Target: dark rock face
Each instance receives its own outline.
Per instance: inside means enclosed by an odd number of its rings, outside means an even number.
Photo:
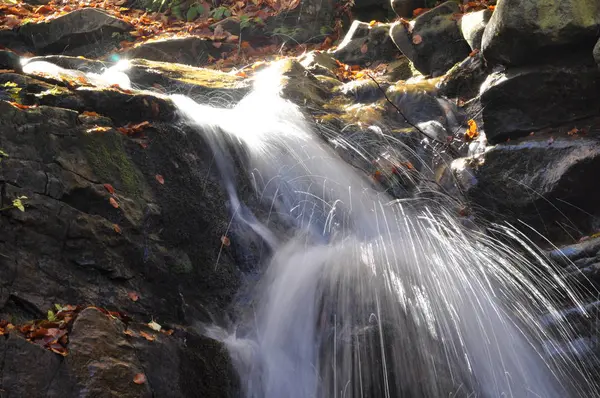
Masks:
[[[594,48],[593,53],[594,58],[599,67],[600,67],[600,41],[599,39]]]
[[[394,23],[390,29],[390,36],[400,51],[414,63],[416,69],[426,75],[438,76],[443,74],[455,64],[468,56],[471,51],[458,26],[455,16],[460,10],[457,3],[449,1],[419,16],[414,22],[412,29],[401,22]]]
[[[571,241],[573,236],[577,237],[593,231],[600,215],[597,202],[600,192],[599,186],[588,182],[595,180],[600,162],[600,144],[593,138],[578,138],[566,137],[558,138],[538,137],[511,144],[500,144],[485,153],[482,164],[473,166],[474,185],[467,187],[467,195],[481,210],[480,215],[488,219],[513,222],[517,225],[522,225],[516,220],[521,220],[556,242],[563,241]]]
[[[560,58],[560,54],[572,54],[580,50],[586,52],[592,49],[597,39],[600,26],[600,3],[595,0],[569,0],[565,1],[535,0],[526,1],[516,0],[504,0],[499,2],[484,32],[482,46],[483,53],[487,61],[492,64],[519,65],[535,63],[541,63],[548,58]]]
[[[209,56],[216,59],[221,57],[221,53],[231,51],[235,45],[224,43],[218,49],[214,46],[212,41],[207,40],[196,37],[185,37],[183,38],[174,38],[144,43],[127,51],[124,56],[128,58],[141,58],[153,61],[170,62],[185,64],[193,66],[201,66],[206,64],[209,60]]]
[[[221,250],[221,239],[230,222],[227,196],[221,188],[219,174],[212,165],[212,155],[201,134],[176,123],[173,104],[164,97],[124,90],[83,87],[74,91],[58,80],[7,73],[0,75],[0,85],[9,82],[20,90],[1,89],[0,95],[12,95],[11,100],[38,107],[16,106],[0,99],[0,147],[3,152],[0,163],[0,253],[0,317],[20,322],[43,317],[55,303],[90,304],[126,312],[137,319],[188,325],[227,316],[227,308],[240,283],[235,244]],[[134,356],[134,347],[122,339],[121,327],[86,309],[74,324],[69,357],[65,360],[14,335],[0,341],[4,350],[11,350],[3,366],[3,388],[18,396],[146,396],[188,396],[228,397],[234,382],[225,352],[217,342],[191,333],[185,340],[145,346]],[[210,78],[201,70],[192,77],[193,68],[171,68],[170,80],[182,79],[202,92],[228,91],[227,80],[217,72]],[[116,130],[117,126],[150,120],[152,126],[131,137]],[[145,372],[150,383],[141,386],[131,382],[134,373]],[[26,195],[24,213],[11,206],[14,199]],[[142,85],[144,73],[151,75],[151,65],[145,64],[136,77]],[[44,375],[28,365],[32,360],[43,365]],[[141,298],[135,303],[129,298],[128,292],[137,292]],[[164,371],[167,356],[173,374]],[[72,58],[60,58],[65,65],[76,61]],[[88,110],[99,114],[81,114]],[[86,67],[97,67],[92,61]]]
[[[283,12],[274,17],[267,19],[265,30],[269,35],[279,39],[283,42],[291,41],[293,43],[317,43],[322,42],[331,31],[334,18],[335,5],[336,1],[332,0],[306,0],[300,2],[298,6],[292,10]]]
[[[65,359],[39,346],[27,341],[16,332],[0,340],[0,352],[4,359],[0,366],[2,388],[15,396],[39,396],[72,398],[83,397],[115,396],[136,398],[158,396],[181,397],[201,396],[229,398],[233,396],[236,387],[232,370],[228,363],[225,350],[220,344],[191,332],[186,332],[180,336],[168,336],[153,332],[143,325],[135,326],[130,337],[124,334],[125,324],[91,307],[81,312],[76,320],[70,333],[69,354]],[[139,336],[139,328],[145,328],[148,334],[156,338],[151,342]],[[145,375],[145,382],[138,384],[133,381],[138,374]]]
[[[418,8],[425,8],[427,5],[425,0],[391,0],[390,2],[392,8],[397,15],[404,18],[411,18],[413,15],[413,11]]]
[[[508,138],[514,138],[527,135],[531,132],[542,128],[598,114],[600,110],[600,73],[595,66],[563,67],[546,66],[540,68],[528,67],[511,69],[491,75],[485,83],[479,100],[481,104],[481,116],[488,139],[491,143],[503,142]]]
[[[351,27],[343,41],[333,53],[334,56],[343,63],[363,66],[371,63],[375,60],[382,61],[390,61],[400,54],[389,35],[390,24],[378,24],[372,27],[367,23],[358,21],[354,21]]]
[[[40,55],[49,54],[59,54],[95,57],[103,56],[107,52],[112,50],[119,41],[113,35],[130,31],[134,28],[128,23],[113,17],[95,8],[84,8],[70,13],[47,22],[26,24],[20,27],[18,31],[19,35],[30,41],[33,45],[36,53]]]

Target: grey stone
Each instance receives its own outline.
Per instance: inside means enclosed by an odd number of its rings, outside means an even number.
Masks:
[[[454,14],[461,12],[457,3],[449,1],[419,16],[411,25],[407,26],[401,21],[393,24],[390,29],[390,36],[400,51],[414,63],[415,68],[425,75],[437,76],[442,75],[454,65],[468,56],[471,51],[460,30]]]
[[[597,40],[600,27],[600,3],[596,0],[566,0],[562,1],[544,0],[500,0],[488,24],[485,29],[482,41],[482,51],[487,61],[491,64],[518,65],[537,63],[541,63],[550,58],[570,57],[579,50],[589,53]]]
[[[348,64],[365,66],[375,61],[382,61],[387,62],[392,60],[400,54],[390,37],[389,32],[390,24],[377,24],[371,27],[370,24],[355,20],[342,42],[333,53],[336,58],[342,62]]]
[[[460,23],[460,28],[465,39],[473,50],[481,49],[481,44],[485,27],[493,13],[487,9],[465,14],[462,17]]]

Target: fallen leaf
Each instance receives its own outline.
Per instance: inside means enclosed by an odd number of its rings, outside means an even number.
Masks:
[[[474,49],[469,55],[469,57],[473,57],[481,51],[478,49]]]
[[[159,324],[153,321],[152,321],[147,324],[152,330],[159,332],[162,328],[163,327]]]
[[[113,224],[113,229],[116,233],[121,234],[122,232],[120,226],[117,224]]]
[[[161,185],[165,183],[164,177],[162,175],[158,174],[155,177],[156,179]]]
[[[150,341],[154,341],[156,338],[155,336],[147,333],[143,331],[140,331],[140,335],[146,339],[146,340]]]
[[[116,194],[115,193],[115,190],[113,186],[110,184],[106,183],[102,185],[104,186],[104,188],[112,195]]]
[[[369,27],[372,27],[376,25],[377,23],[377,21],[375,20],[371,20],[369,23]]]
[[[140,373],[136,374],[133,380],[134,383],[137,384],[142,384],[146,383],[147,380],[145,375],[143,373]]]
[[[222,245],[228,247],[230,246],[230,239],[225,235],[224,234],[221,238]]]
[[[469,141],[472,140],[476,139],[479,135],[478,127],[476,123],[472,118],[468,122],[468,126],[469,126],[466,132],[465,133],[465,140]]]
[[[132,330],[131,329],[127,329],[122,332],[126,335],[130,336],[131,337],[139,337],[139,335]]]
[[[115,208],[119,208],[119,204],[118,203],[115,199],[111,197],[109,200],[110,204]]]
[[[139,295],[135,292],[129,292],[128,295],[131,300],[135,302],[137,302],[139,299]]]
[[[88,111],[84,111],[82,114],[86,116],[98,117],[101,115],[96,112]]]
[[[417,45],[421,43],[423,39],[422,38],[420,35],[414,35],[412,39],[413,44]]]

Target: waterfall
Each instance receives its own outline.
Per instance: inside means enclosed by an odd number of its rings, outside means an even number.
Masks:
[[[279,96],[281,77],[275,65],[256,79],[254,91],[231,109],[218,109],[198,104],[184,96],[171,96],[186,121],[207,136],[216,157],[232,202],[241,207],[234,183],[236,171],[231,168],[233,149],[242,160],[259,200],[279,219],[289,220],[292,229],[282,237],[274,220],[242,219],[269,243],[273,252],[255,292],[249,312],[229,334],[221,334],[239,371],[245,398],[370,397],[555,397],[599,395],[593,377],[564,351],[552,356],[547,354],[554,338],[573,342],[575,332],[559,311],[560,304],[552,297],[565,296],[572,305],[584,311],[576,294],[562,281],[540,252],[521,234],[509,226],[490,225],[487,233],[464,227],[444,203],[395,200],[379,190],[366,176],[343,161],[312,129],[298,108]],[[556,326],[552,335],[539,321],[542,314],[552,317]]]
[[[230,329],[208,327],[209,334],[224,341],[239,373],[244,398],[491,397],[600,397],[596,374],[572,353],[579,344],[576,332],[560,309],[568,305],[585,315],[585,309],[577,294],[564,282],[540,250],[511,225],[489,225],[483,230],[466,227],[443,200],[397,200],[381,190],[365,175],[345,162],[318,136],[298,107],[280,97],[282,76],[276,64],[256,77],[254,90],[233,108],[216,108],[200,104],[185,96],[171,95],[183,120],[204,135],[211,147],[230,200],[233,220],[247,226],[272,250],[244,314]],[[259,217],[245,204],[236,182],[238,173],[246,172],[257,198],[266,211],[266,217]],[[130,84],[120,67],[87,77],[101,85]],[[27,71],[73,76],[81,73],[34,61],[24,66]],[[349,140],[348,149],[360,152]],[[240,159],[242,170],[233,166]]]

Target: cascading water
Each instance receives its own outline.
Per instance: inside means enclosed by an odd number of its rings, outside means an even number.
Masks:
[[[208,332],[225,341],[242,380],[242,394],[248,398],[371,397],[600,397],[594,373],[567,351],[574,350],[575,332],[558,307],[568,302],[584,313],[581,302],[528,240],[509,226],[489,226],[490,235],[463,226],[442,201],[395,200],[378,190],[362,174],[341,160],[313,131],[298,108],[279,96],[281,76],[275,66],[257,78],[254,91],[230,110],[199,105],[185,96],[171,96],[185,120],[204,134],[211,145],[232,205],[233,219],[248,226],[267,243],[273,253],[257,287],[249,309],[230,332],[213,327]],[[243,159],[258,198],[266,206],[269,216],[261,219],[246,208],[235,184],[236,176],[231,148],[238,150],[236,159]],[[121,71],[109,70],[103,75],[91,75],[100,80],[125,79]],[[27,70],[48,72],[47,64],[31,63]],[[567,349],[550,342],[558,339],[567,343]],[[55,73],[69,73],[60,67]]]
[[[572,329],[560,314],[551,294],[566,297],[577,306],[580,302],[524,237],[508,227],[494,226],[494,233],[519,245],[527,257],[497,239],[464,227],[440,204],[396,201],[375,189],[369,181],[343,161],[315,135],[297,107],[278,96],[280,78],[275,67],[256,80],[255,90],[232,109],[216,109],[200,105],[185,97],[173,96],[184,117],[210,138],[232,200],[240,207],[226,153],[227,140],[231,138],[247,163],[258,196],[280,218],[291,220],[295,233],[288,239],[279,239],[275,223],[246,220],[272,247],[273,255],[257,289],[251,315],[225,340],[239,369],[246,398],[362,397],[451,397],[466,396],[555,397],[599,395],[589,375],[565,353],[548,358],[542,345],[552,339],[537,318],[547,312],[559,326],[556,333],[566,341],[572,341]]]

